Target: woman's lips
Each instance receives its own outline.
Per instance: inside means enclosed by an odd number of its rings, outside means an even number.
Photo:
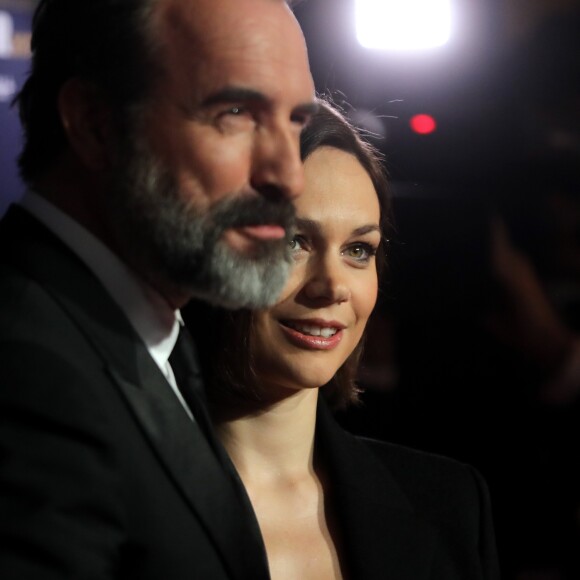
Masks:
[[[314,336],[310,334],[306,334],[281,322],[280,321],[280,326],[285,335],[291,343],[298,347],[313,350],[330,350],[335,348],[341,342],[343,335],[343,329],[338,327],[336,333],[329,337],[319,336]]]

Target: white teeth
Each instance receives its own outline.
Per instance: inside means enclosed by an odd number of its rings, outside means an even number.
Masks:
[[[334,328],[325,327],[320,330],[320,335],[323,337],[327,338],[336,334],[337,330],[338,329]]]
[[[304,334],[315,336],[321,336],[324,338],[328,338],[332,336],[338,332],[338,329],[333,327],[322,327],[310,325],[303,325],[298,323],[292,322],[286,322],[287,326],[288,326]]]

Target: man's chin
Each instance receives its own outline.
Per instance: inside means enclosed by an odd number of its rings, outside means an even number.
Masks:
[[[198,270],[195,282],[191,284],[191,290],[196,297],[206,300],[215,305],[233,309],[245,308],[252,309],[262,309],[275,304],[285,285],[290,271],[290,262],[285,250],[286,246],[285,242],[278,242],[275,247],[269,247],[268,255],[255,256],[245,256],[241,253],[230,248],[223,240],[216,245],[214,254],[203,273]]]

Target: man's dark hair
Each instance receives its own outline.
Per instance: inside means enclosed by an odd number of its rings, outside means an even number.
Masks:
[[[20,174],[26,182],[32,183],[43,174],[66,148],[67,142],[57,107],[58,97],[62,87],[69,79],[78,78],[86,81],[102,92],[108,100],[119,128],[125,127],[132,117],[133,109],[146,100],[156,72],[153,50],[153,39],[148,29],[150,13],[157,0],[41,0],[34,14],[31,39],[32,59],[30,75],[16,98],[25,135],[25,144],[19,159]]]
[[[254,387],[256,380],[251,353],[251,344],[253,317],[252,312],[247,310],[233,311],[211,306],[197,301],[193,301],[181,311],[186,322],[196,337],[200,358],[204,363],[205,385],[212,385],[208,392],[208,401],[220,410],[225,405],[232,411],[243,408],[245,400],[252,398],[259,400],[260,394]],[[320,147],[333,147],[355,156],[369,175],[376,191],[381,210],[381,232],[384,237],[389,227],[389,201],[388,182],[379,152],[362,138],[358,130],[352,126],[342,114],[326,101],[321,101],[319,109],[301,135],[301,156],[303,160]],[[362,339],[353,352],[321,392],[334,410],[342,409],[358,400],[359,390],[355,382],[363,346]],[[384,242],[377,255],[377,267],[379,275],[384,266]]]

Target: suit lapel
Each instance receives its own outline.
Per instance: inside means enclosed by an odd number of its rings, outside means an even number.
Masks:
[[[249,577],[264,580],[269,579],[266,557],[258,525],[244,490],[231,470],[220,461],[196,421],[192,422],[177,399],[163,381],[151,378],[137,384],[126,380],[112,367],[108,367],[111,375],[122,391],[155,451],[177,486],[214,540],[229,570],[231,577],[241,580]]]
[[[119,389],[162,464],[214,541],[233,579],[267,580],[269,576],[265,551],[257,522],[248,498],[232,467],[225,462],[225,453],[220,454],[221,462],[196,421],[191,421],[144,345],[124,315],[86,266],[64,245],[33,218],[18,208],[12,208],[2,224],[4,236],[12,240],[19,239],[21,244],[13,247],[13,262],[16,267],[25,271],[45,287],[75,322],[102,359],[110,377]],[[211,441],[216,448],[219,443]]]
[[[331,497],[336,510],[341,531],[341,543],[344,547],[348,577],[358,580],[375,580],[379,578],[411,578],[421,580],[429,577],[437,535],[430,525],[415,514],[409,501],[389,471],[363,443],[341,429],[330,415],[325,403],[320,401],[317,420],[317,445],[327,463],[331,485]]]

